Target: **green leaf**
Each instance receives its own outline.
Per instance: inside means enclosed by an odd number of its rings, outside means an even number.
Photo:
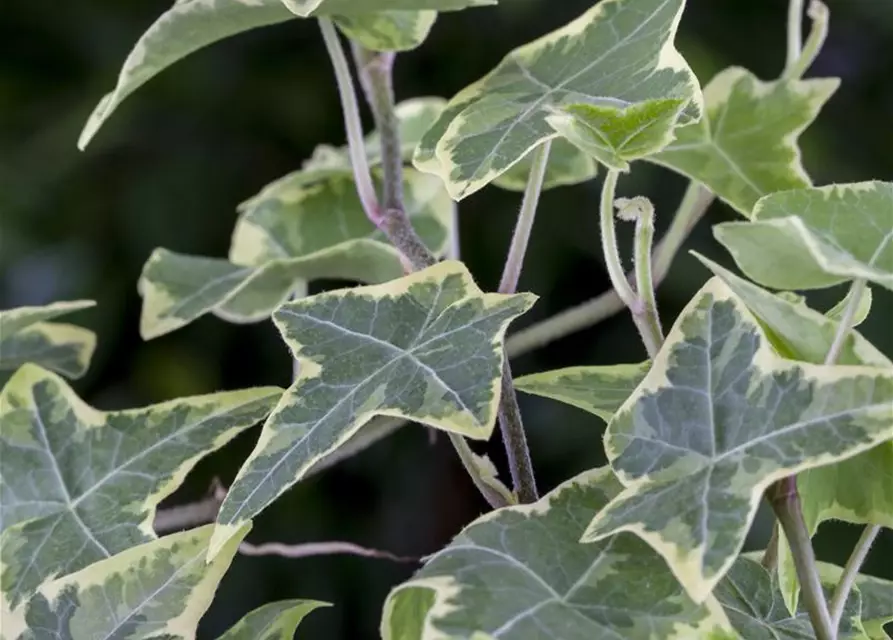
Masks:
[[[890,471],[893,467],[893,442],[884,442],[856,456],[833,464],[805,470],[798,475],[798,489],[804,521],[812,535],[824,520],[837,519],[857,524],[879,524],[893,528],[893,485],[890,481]],[[694,254],[735,293],[758,319],[776,352],[784,358],[818,364],[823,362],[838,329],[838,322],[800,303],[793,303],[762,289],[703,257]],[[843,365],[865,365],[893,371],[893,364],[857,331],[850,331],[842,347],[837,362]],[[781,588],[790,610],[796,609],[798,582],[789,548],[781,535],[779,553],[779,569]]]
[[[621,107],[655,98],[677,98],[689,103],[683,113],[684,123],[700,118],[702,99],[696,77],[672,44],[685,0],[603,0],[573,22],[508,54],[494,70],[456,95],[422,140],[413,161],[419,169],[441,176],[454,200],[464,198],[500,176],[540,144],[558,135],[545,120],[553,108],[582,102]]]
[[[476,439],[489,439],[495,422],[503,360],[503,338],[509,322],[527,310],[536,299],[532,294],[482,294],[462,262],[446,261],[386,284],[329,292],[285,304],[273,314],[274,322],[300,365],[298,377],[268,419],[256,447],[240,471],[218,513],[218,542],[227,538],[229,530],[256,515],[303,476],[313,464],[342,445],[375,415],[398,416]]]
[[[650,368],[650,362],[636,364],[624,364],[608,366],[585,366],[571,367],[524,376],[515,380],[515,387],[522,392],[550,398],[571,405],[598,416],[607,422],[629,397],[644,378]]]
[[[267,604],[256,609],[245,616],[217,640],[288,640],[292,639],[298,626],[306,615],[318,608],[330,606],[329,603],[309,600],[285,600]]]
[[[714,226],[714,235],[729,251],[744,274],[761,285],[784,289],[808,289],[823,288],[854,279],[863,279],[893,290],[893,183],[876,181],[784,191],[764,197],[755,205],[752,222],[733,222]]]
[[[742,638],[749,640],[804,640],[816,637],[807,611],[802,608],[793,616],[784,605],[781,593],[771,575],[758,561],[742,556],[737,559],[715,589],[714,595],[722,605],[731,623]],[[867,638],[861,631],[859,619],[862,604],[859,592],[854,589],[848,598],[841,621],[840,638]]]
[[[547,123],[578,148],[609,168],[624,171],[629,171],[629,162],[656,153],[668,145],[673,139],[673,128],[687,101],[677,99],[655,99],[620,107],[612,105],[573,104],[557,108],[553,114],[546,117]]]
[[[591,470],[563,484],[532,505],[508,507],[486,514],[461,531],[448,546],[428,558],[424,567],[409,581],[392,590],[385,604],[381,628],[382,640],[434,640],[558,638],[565,640],[589,640],[597,638],[652,639],[720,637],[728,624],[714,602],[699,606],[690,600],[656,553],[633,535],[622,534],[597,545],[578,544],[586,520],[610,501],[622,488],[609,468]]]
[[[400,277],[404,272],[400,254],[366,216],[349,171],[343,171],[311,184],[299,176],[295,187],[287,181],[281,181],[243,208],[233,236],[229,260],[183,255],[163,249],[155,250],[144,267],[139,283],[143,304],[140,329],[143,339],[150,339],[175,330],[210,312],[230,322],[245,323],[264,320],[303,282],[323,278],[332,278],[378,283]],[[455,205],[443,189],[438,179],[407,168],[405,178],[405,200],[407,213],[423,240],[437,256],[445,253]]]
[[[334,16],[334,22],[344,34],[367,49],[375,51],[406,51],[418,47],[427,37],[437,18],[437,11],[383,11],[375,13],[359,13],[351,15]]]
[[[889,635],[883,630],[883,626],[889,622],[893,622],[893,582],[865,574],[858,574],[855,580],[854,590],[860,594],[861,602],[860,621],[867,636],[872,640],[889,640]],[[843,569],[839,566],[824,562],[817,562],[820,579],[824,585],[836,586],[839,582]]]
[[[704,89],[706,115],[700,122],[676,128],[674,143],[648,160],[668,167],[703,184],[738,212],[749,218],[753,206],[759,198],[772,192],[809,186],[811,182],[802,165],[797,140],[801,133],[814,121],[823,105],[839,86],[839,79],[784,80],[762,82],[746,69],[733,67],[720,72]]]
[[[849,458],[893,437],[893,369],[861,366],[827,366],[796,362],[779,357],[742,301],[718,278],[714,278],[692,299],[675,324],[646,378],[610,422],[605,436],[606,455],[627,488],[592,521],[584,540],[595,541],[625,530],[640,536],[665,557],[671,569],[695,600],[702,601],[726,572],[740,550],[764,490],[775,480],[812,468]]]
[[[91,331],[68,324],[47,322],[47,320],[95,306],[95,301],[80,300],[76,301],[59,302],[44,306],[29,306],[0,311],[0,386],[6,382],[11,373],[25,363],[35,363],[73,379],[80,378],[86,371],[96,346],[96,335]]]
[[[355,0],[276,0],[284,3],[292,12],[301,17],[307,17],[321,15],[350,15],[386,11],[408,11],[423,10],[454,11],[479,6],[495,5],[498,0],[364,0],[360,3]]]
[[[0,586],[14,608],[44,580],[68,574],[153,538],[152,524],[157,504],[181,484],[189,470],[204,456],[218,449],[242,431],[263,420],[282,393],[278,388],[260,388],[183,398],[139,409],[103,413],[88,406],[56,375],[32,365],[25,365],[13,376],[0,395],[0,497]]]
[[[542,190],[552,189],[556,187],[573,185],[585,182],[596,176],[598,166],[592,157],[582,152],[565,139],[560,137],[554,139],[551,146],[545,175],[543,181]],[[506,190],[522,192],[526,189],[536,149],[534,149],[499,176],[493,180],[493,185]]]
[[[86,638],[164,638],[168,640],[189,640],[195,637],[199,621],[210,605],[218,585],[251,525],[244,526],[208,565],[205,560],[213,524],[148,542],[96,563],[72,575],[44,584],[30,601],[24,614],[27,628],[19,640],[82,640]]]
[[[873,299],[873,294],[871,288],[866,285],[858,301],[856,312],[851,323],[851,327],[856,327],[863,323],[868,316],[870,312]],[[844,298],[827,311],[825,315],[836,322],[840,322],[843,317],[844,312],[855,292],[850,288]]]

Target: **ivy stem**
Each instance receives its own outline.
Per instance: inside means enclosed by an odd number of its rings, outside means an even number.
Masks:
[[[838,630],[846,601],[870,549],[881,529],[880,525],[870,525],[865,528],[845,566],[831,600],[829,608],[833,628]]]
[[[663,330],[660,323],[652,274],[652,251],[654,232],[654,211],[649,201],[646,208],[638,213],[636,224],[634,240],[634,264],[636,280],[636,287],[639,298],[644,305],[643,318],[643,323],[647,330],[643,333],[643,337],[649,357],[653,359],[657,354],[664,341]]]
[[[837,636],[837,623],[833,622],[820,581],[810,535],[804,520],[795,476],[791,475],[773,484],[766,493],[788,542],[803,595],[803,599],[818,640],[835,640]],[[852,281],[848,300],[830,348],[824,360],[825,365],[833,365],[837,360],[843,345],[852,327],[866,283],[863,278]],[[862,548],[862,539],[847,564],[847,568],[852,572],[857,572],[867,550]],[[844,582],[847,578],[846,569],[834,597],[845,602],[854,576],[847,587]],[[851,562],[856,565],[855,569],[849,567]]]
[[[783,77],[790,80],[800,79],[813,63],[818,55],[827,37],[829,26],[829,11],[826,5],[818,0],[812,0],[806,13],[811,20],[811,28],[806,42],[793,64],[789,64],[786,68]]]
[[[555,315],[509,336],[506,346],[508,355],[515,357],[534,350],[575,332],[594,325],[623,310],[625,305],[613,288],[599,296]],[[712,192],[691,181],[669,228],[655,249],[653,256],[653,283],[656,287],[666,276],[673,260],[684,242],[714,200]],[[628,274],[627,280],[634,278],[633,274]]]
[[[499,293],[512,293],[516,291],[535,218],[537,208],[547,167],[551,143],[550,139],[534,151],[533,161],[511,243],[499,287]]]
[[[363,142],[363,130],[349,65],[333,22],[329,18],[321,17],[319,23],[322,34],[334,71],[343,113],[349,151],[349,156],[360,201],[368,217],[376,226],[380,226],[380,214],[376,195]]]
[[[803,44],[802,27],[804,0],[790,0],[788,9],[787,24],[787,47],[786,51],[785,76],[797,63],[800,58]]]

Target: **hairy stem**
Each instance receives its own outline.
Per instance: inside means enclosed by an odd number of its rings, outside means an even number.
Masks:
[[[635,293],[625,275],[617,243],[615,224],[614,206],[616,187],[619,176],[619,171],[610,169],[605,176],[601,194],[600,209],[600,222],[602,247],[608,273],[612,286],[625,306],[634,309],[639,302]]]
[[[501,432],[508,459],[514,490],[520,503],[530,503],[538,500],[538,495],[535,478],[516,392],[514,387],[510,364],[507,355],[503,363],[503,370],[501,380],[501,397],[498,414]]]
[[[803,519],[799,497],[794,483],[792,493],[788,484],[778,482],[770,496],[770,502],[790,546],[795,567],[801,587],[804,605],[809,615],[817,640],[836,640],[836,633],[825,600],[817,569],[816,561],[809,533]]]
[[[554,315],[549,318],[513,334],[507,339],[506,348],[510,357],[515,357],[536,349],[575,332],[590,327],[623,310],[625,305],[613,288],[593,299]],[[706,212],[714,198],[713,194],[696,183],[691,182],[669,228],[655,249],[653,257],[653,278],[655,287],[665,278],[672,262],[685,240]],[[632,273],[627,276],[627,280],[634,278]]]
[[[664,337],[658,312],[652,273],[652,251],[654,232],[654,213],[649,202],[649,209],[641,212],[637,217],[634,241],[634,265],[637,294],[644,307],[641,317],[644,331],[642,333],[649,358],[654,359],[664,341]]]
[[[522,203],[499,287],[499,293],[512,293],[516,291],[536,213],[548,162],[551,141],[547,141],[534,151],[533,161],[523,198]]]
[[[371,221],[376,225],[380,225],[380,214],[376,195],[364,147],[362,125],[352,78],[347,59],[334,25],[330,19],[321,16],[319,22],[324,41],[333,66],[340,99],[342,107],[349,150],[349,155],[358,194],[364,210]]]
[[[860,569],[881,529],[880,525],[870,525],[865,528],[847,562],[832,597],[829,608],[832,624],[835,631],[839,627],[846,601],[858,575]]]
[[[829,27],[829,11],[826,5],[817,0],[812,0],[807,13],[812,22],[808,38],[798,58],[794,64],[786,68],[784,78],[793,80],[800,79],[814,62],[825,42]]]
[[[796,65],[800,57],[803,43],[802,28],[803,12],[804,0],[790,0],[789,3],[787,21],[787,46],[786,51],[785,74]]]

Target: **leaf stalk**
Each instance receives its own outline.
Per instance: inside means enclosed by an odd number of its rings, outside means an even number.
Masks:
[[[826,5],[818,0],[812,0],[807,10],[807,14],[811,20],[811,27],[806,42],[794,61],[787,64],[782,78],[790,80],[797,80],[801,78],[813,63],[821,50],[828,35],[830,13]],[[798,2],[791,2],[791,5],[800,4],[798,10],[802,13],[802,0]],[[797,37],[802,39],[802,33],[798,33]],[[796,23],[800,24],[799,18]]]
[[[839,628],[845,604],[854,585],[860,569],[881,529],[880,525],[870,525],[865,528],[848,560],[830,601],[829,612],[834,630]]]

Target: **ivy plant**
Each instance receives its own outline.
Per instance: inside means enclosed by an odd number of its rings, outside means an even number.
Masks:
[[[302,166],[241,203],[228,257],[185,256],[160,247],[148,256],[138,287],[143,302],[140,332],[147,341],[211,313],[231,323],[272,322],[295,361],[289,388],[249,388],[107,413],[86,405],[66,382],[86,372],[96,341],[90,330],[50,320],[91,307],[87,300],[0,311],[0,544],[0,596],[3,639],[192,638],[234,554],[378,553],[346,544],[252,546],[244,540],[254,518],[301,480],[413,421],[446,432],[471,480],[493,509],[463,529],[382,602],[381,637],[386,640],[756,638],[881,639],[893,614],[893,584],[859,571],[881,527],[893,527],[893,363],[855,329],[871,310],[871,287],[893,289],[893,182],[814,185],[800,158],[798,140],[840,84],[837,78],[803,78],[829,31],[829,10],[816,0],[807,8],[812,30],[802,37],[803,0],[790,0],[786,65],[780,77],[763,79],[733,66],[702,82],[674,44],[685,0],[601,0],[568,24],[511,52],[489,73],[450,98],[420,96],[395,105],[392,70],[398,52],[421,46],[440,12],[470,10],[497,0],[179,0],[143,34],[83,129],[82,149],[139,86],[195,50],[240,32],[297,19],[318,22],[343,110],[347,145],[322,144]],[[505,337],[512,322],[537,301],[517,289],[542,190],[600,179],[600,241],[613,289],[590,303]],[[540,496],[516,393],[523,392],[569,404],[604,421],[607,465],[573,477]],[[455,222],[459,200],[490,186],[524,193],[498,289],[483,289],[462,261]],[[609,366],[578,365],[513,379],[510,358],[626,309],[642,338],[642,358]],[[715,237],[741,272],[737,274],[699,255],[706,281],[676,319],[660,314],[655,291],[685,239],[716,198],[740,217],[712,226]],[[216,487],[207,500],[182,514],[156,509],[200,459],[262,422],[259,438],[230,488]],[[644,194],[619,199],[616,185],[640,162],[654,163],[684,176],[690,184],[664,238],[655,244],[654,207]],[[221,637],[253,640],[292,637],[305,615],[332,605],[308,598],[269,603],[249,613]],[[817,560],[811,541],[819,526],[832,517],[865,527],[843,568]],[[742,551],[760,503],[770,505],[776,524],[764,552]],[[827,314],[811,309],[802,292],[848,283],[848,294]],[[509,462],[506,476],[470,445],[493,438],[497,423]],[[329,279],[351,280],[356,286],[308,295],[308,283]],[[363,134],[358,94],[368,102],[376,128]],[[635,225],[632,247],[618,244],[617,221]],[[621,257],[628,250],[635,266],[626,274]],[[354,73],[343,45],[350,42]]]

